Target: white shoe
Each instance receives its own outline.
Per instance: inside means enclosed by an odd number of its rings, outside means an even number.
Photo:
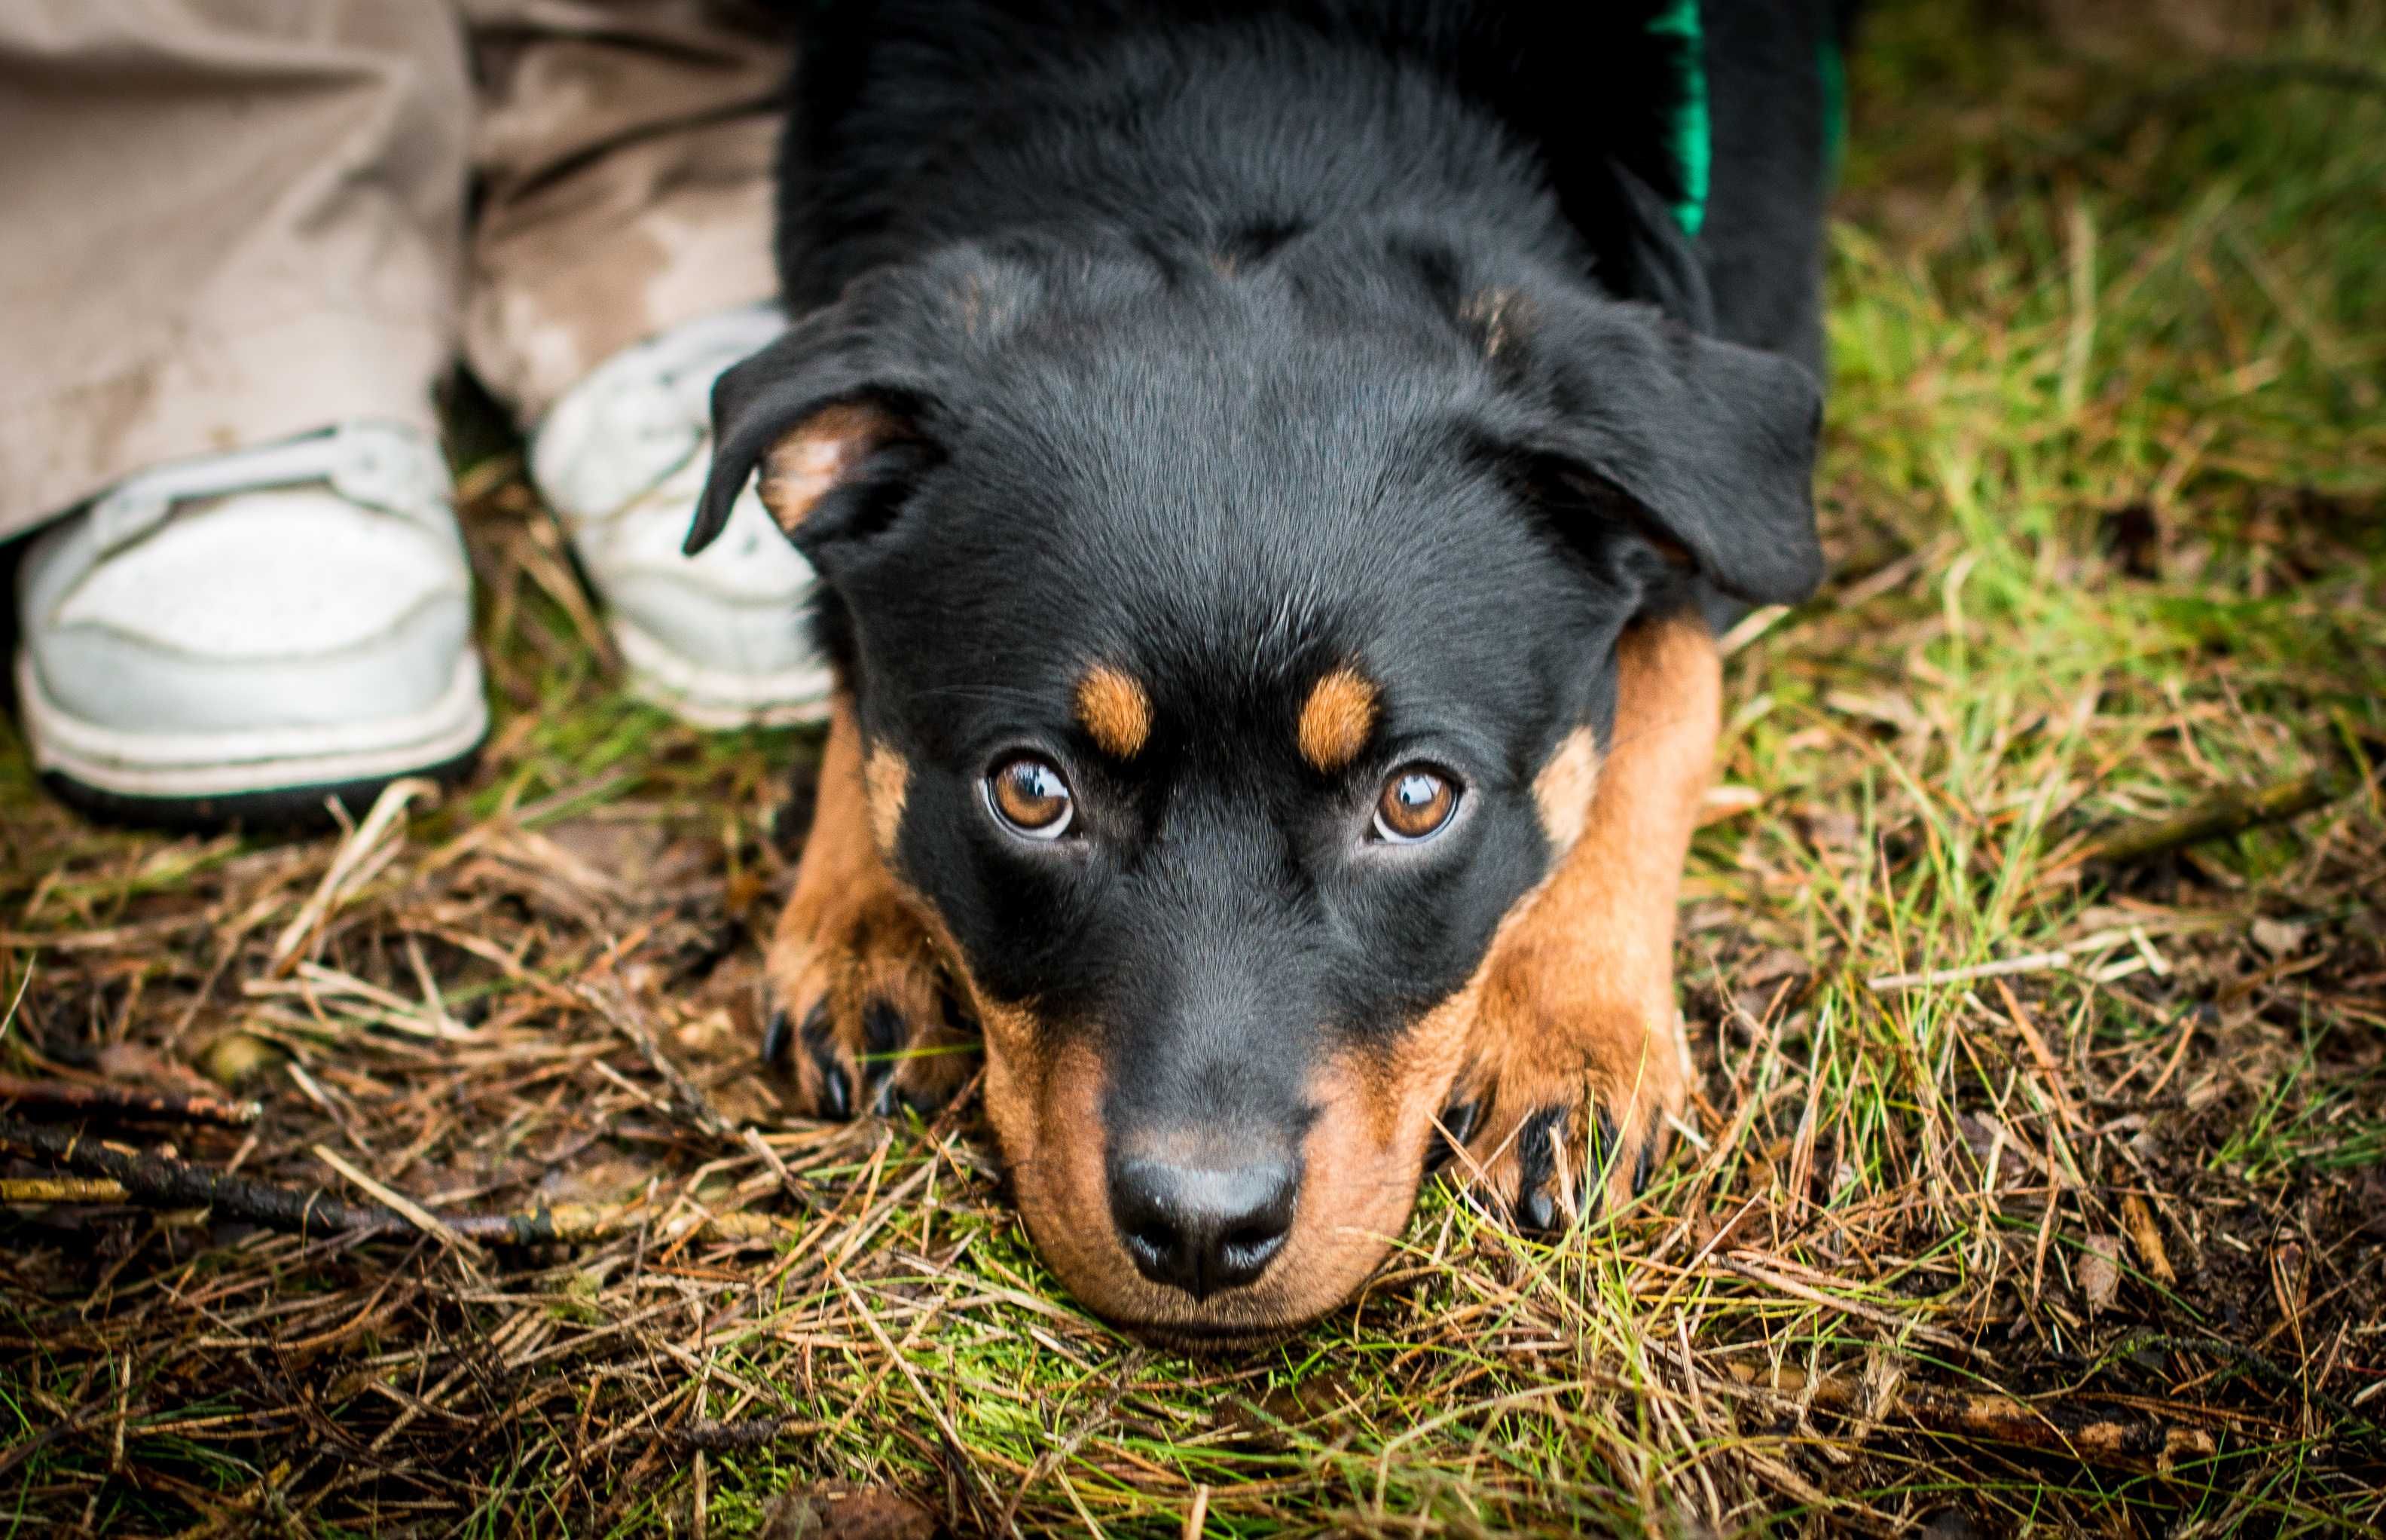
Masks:
[[[173,822],[317,814],[327,794],[359,802],[398,775],[459,770],[485,736],[487,716],[479,661],[471,645],[470,570],[452,512],[448,472],[436,446],[419,431],[361,422],[258,448],[180,462],[135,476],[38,537],[20,567],[16,683],[32,760],[70,799],[105,810]]]
[[[530,454],[531,478],[559,516],[604,609],[635,689],[694,725],[710,728],[814,721],[826,717],[831,678],[809,637],[808,602],[815,579],[811,567],[785,540],[750,487],[737,501],[722,536],[696,558],[681,553],[710,459],[710,394],[718,374],[771,343],[785,326],[777,306],[757,305],[718,313],[680,326],[609,358],[558,402],[534,434]]]

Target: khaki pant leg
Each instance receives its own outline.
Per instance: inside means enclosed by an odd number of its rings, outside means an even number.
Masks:
[[[471,106],[460,27],[441,0],[7,0],[0,6],[0,537],[21,531],[141,469],[165,460],[274,440],[340,420],[374,418],[433,425],[430,388],[451,357]]]
[[[471,368],[528,427],[536,424],[559,395],[619,349],[700,315],[772,296],[777,289],[772,254],[772,172],[788,54],[782,34],[753,7],[688,0],[465,0],[483,99],[475,152],[484,194],[470,254],[463,344]]]

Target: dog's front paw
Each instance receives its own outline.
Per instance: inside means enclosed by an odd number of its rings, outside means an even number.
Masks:
[[[794,903],[784,915],[765,961],[772,1006],[763,1047],[765,1059],[795,1085],[800,1108],[813,1116],[841,1121],[864,1111],[887,1116],[903,1108],[925,1114],[943,1106],[961,1088],[977,1063],[978,1035],[925,928],[892,883],[864,883],[818,907]]]
[[[1643,1190],[1664,1152],[1671,1120],[1679,1116],[1685,1096],[1680,1050],[1671,1021],[1644,1026],[1626,1020],[1600,1031],[1564,1031],[1529,1051],[1506,1053],[1495,1070],[1464,1079],[1442,1121],[1448,1136],[1460,1141],[1460,1171],[1528,1233],[1551,1234],[1622,1204]]]
[[[1675,1006],[1672,970],[1675,903],[1719,726],[1720,667],[1715,645],[1702,626],[1686,620],[1635,626],[1619,641],[1616,714],[1577,829],[1569,830],[1560,794],[1583,777],[1546,774],[1538,785],[1552,843],[1563,851],[1547,883],[1504,922],[1476,996],[1467,1063],[1444,1120],[1460,1145],[1469,1173],[1527,1230],[1547,1233],[1625,1202],[1645,1185],[1687,1101],[1689,1069]]]

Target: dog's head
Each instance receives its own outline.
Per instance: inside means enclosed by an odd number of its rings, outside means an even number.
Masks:
[[[1248,1337],[1302,1321],[1342,1301],[1381,1259],[1409,1214],[1443,1103],[1463,1065],[1472,985],[1501,925],[1578,830],[1614,702],[1615,638],[1635,615],[1680,601],[1693,577],[1752,601],[1802,596],[1819,576],[1808,485],[1818,396],[1803,371],[1542,275],[1476,276],[1450,251],[1365,255],[1303,242],[1259,264],[1176,267],[1150,257],[972,248],[873,276],[723,379],[716,393],[717,459],[690,546],[709,539],[748,479],[825,580],[822,628],[857,702],[875,833],[893,870],[945,936],[986,1031],[986,1099],[1028,1226],[1063,1282],[1102,1313],[1163,1338]]]

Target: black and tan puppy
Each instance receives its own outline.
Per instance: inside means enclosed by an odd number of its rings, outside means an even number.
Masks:
[[[797,326],[718,387],[716,462],[690,547],[709,540],[748,480],[824,579],[817,625],[842,678],[812,837],[768,966],[783,1020],[772,1050],[823,1114],[949,1096],[983,1030],[986,1103],[1030,1230],[1063,1282],[1104,1314],[1162,1338],[1232,1340],[1298,1324],[1343,1300],[1386,1254],[1446,1133],[1464,1167],[1529,1227],[1551,1228],[1644,1179],[1686,1095],[1669,962],[1677,881],[1718,729],[1718,664],[1709,627],[1737,603],[1797,600],[1819,579],[1809,482],[1818,417],[1816,274],[1824,152],[1823,6],[1783,0],[1548,7],[1360,1],[940,3],[826,7],[805,43],[785,166],[783,272]]]

